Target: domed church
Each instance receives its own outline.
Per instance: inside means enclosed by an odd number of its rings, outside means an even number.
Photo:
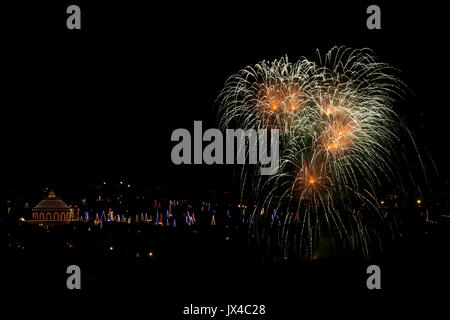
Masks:
[[[53,191],[50,191],[49,195],[44,199],[37,204],[32,210],[32,222],[41,224],[50,225],[57,225],[67,223],[78,220],[78,215],[77,208],[73,208],[69,207],[66,203],[57,197],[55,195]]]

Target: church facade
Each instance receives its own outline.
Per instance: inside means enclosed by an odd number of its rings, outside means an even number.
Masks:
[[[78,212],[77,207],[70,207],[63,201],[60,198],[56,197],[53,191],[50,191],[49,195],[44,199],[37,204],[32,210],[32,219],[30,222],[37,224],[52,225],[56,225],[68,223],[72,221],[78,221]]]

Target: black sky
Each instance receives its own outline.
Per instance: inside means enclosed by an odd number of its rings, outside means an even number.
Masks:
[[[3,40],[1,141],[2,145],[1,189],[24,185],[38,186],[51,182],[77,185],[87,181],[94,182],[104,175],[113,179],[128,175],[134,179],[186,186],[204,184],[212,187],[234,184],[229,175],[231,168],[205,167],[176,167],[170,163],[170,133],[178,127],[192,128],[194,120],[203,120],[205,125],[215,126],[214,101],[227,77],[247,65],[266,59],[274,59],[287,54],[291,60],[301,56],[314,58],[316,47],[324,52],[336,44],[355,48],[370,47],[380,58],[401,70],[401,76],[412,91],[398,105],[400,114],[406,119],[417,140],[421,152],[430,153],[440,173],[440,180],[448,180],[448,83],[449,65],[446,48],[448,35],[444,9],[439,5],[418,6],[408,2],[394,4],[379,2],[382,12],[382,30],[366,29],[366,8],[371,2],[337,4],[331,1],[314,4],[279,2],[247,4],[228,2],[221,4],[167,3],[159,7],[155,4],[125,1],[58,1],[41,3],[29,2],[5,4],[2,9],[1,30]],[[82,31],[68,31],[65,26],[66,6],[77,3],[82,9]]]

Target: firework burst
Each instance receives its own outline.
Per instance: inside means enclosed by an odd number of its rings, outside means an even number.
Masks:
[[[277,128],[280,133],[280,167],[276,174],[267,178],[259,175],[259,168],[247,166],[242,171],[242,193],[246,178],[252,178],[252,196],[255,201],[251,229],[259,237],[270,238],[275,219],[280,222],[276,236],[281,255],[285,256],[292,252],[306,258],[312,258],[322,235],[337,240],[351,248],[360,248],[367,256],[369,244],[377,235],[377,231],[370,232],[366,217],[377,213],[376,191],[383,179],[394,177],[391,162],[394,158],[400,123],[393,107],[395,99],[403,94],[404,84],[395,76],[396,70],[384,63],[378,61],[370,49],[353,50],[342,47],[334,47],[324,57],[319,54],[316,62],[303,58],[294,63],[286,57],[271,62],[263,61],[253,66],[248,66],[229,78],[219,97],[219,112],[221,127],[226,128],[233,126],[246,129]]]

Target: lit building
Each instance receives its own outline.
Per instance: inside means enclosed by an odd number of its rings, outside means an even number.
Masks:
[[[55,195],[53,191],[50,191],[49,195],[44,199],[37,204],[32,210],[32,220],[27,222],[38,224],[51,225],[58,225],[68,223],[72,221],[78,221],[78,212],[77,207],[70,207],[63,201],[57,197]]]

